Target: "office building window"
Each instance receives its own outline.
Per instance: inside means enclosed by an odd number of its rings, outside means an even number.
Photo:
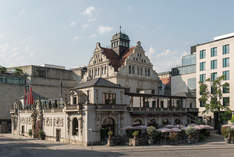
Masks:
[[[211,73],[211,81],[215,81],[217,77],[217,72],[213,72],[215,73]]]
[[[214,88],[212,85],[211,88],[211,94],[215,94],[217,92],[217,88]]]
[[[223,67],[229,67],[229,58],[223,58]]]
[[[205,69],[205,62],[200,62],[200,71],[204,71]]]
[[[212,60],[211,63],[211,69],[217,69],[217,60]]]
[[[217,47],[213,47],[212,49],[211,47],[211,57],[213,57],[217,56]]]
[[[230,101],[229,98],[230,97],[223,97],[223,106],[229,106],[230,103],[228,102]]]
[[[206,57],[206,51],[205,50],[201,50],[200,53],[200,59],[202,59]]]
[[[230,76],[229,71],[223,71],[224,80],[229,80],[230,78]]]
[[[229,44],[225,45],[223,45],[223,54],[228,54],[229,52]]]
[[[201,74],[200,77],[200,82],[204,83],[206,79],[206,75],[205,74]]]
[[[229,93],[230,92],[230,88],[228,83],[227,82],[224,86],[223,84],[223,93]]]

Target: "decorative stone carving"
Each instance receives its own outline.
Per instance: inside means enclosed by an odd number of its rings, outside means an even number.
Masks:
[[[51,127],[52,125],[52,118],[46,117],[44,121],[44,125],[47,126]]]
[[[62,118],[54,118],[54,126],[57,127],[63,127],[64,123],[64,119]]]

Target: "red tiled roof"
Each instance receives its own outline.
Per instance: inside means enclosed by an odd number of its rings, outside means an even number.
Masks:
[[[110,64],[113,68],[114,66],[115,71],[118,71],[118,68],[122,66],[127,57],[131,55],[132,54],[135,47],[132,47],[130,48],[124,52],[125,53],[121,56],[118,56],[115,51],[109,48],[101,48],[103,49],[103,53],[102,51],[103,55],[107,56],[105,57],[110,60]]]
[[[122,57],[122,64],[123,64],[127,57],[131,55],[132,54],[134,49],[136,48],[134,47],[132,47],[130,48],[126,51]]]
[[[169,84],[171,80],[169,79],[171,78],[163,78],[159,79],[161,80],[164,85],[165,85]]]
[[[110,64],[113,68],[114,66],[115,71],[118,71],[118,69],[121,65],[120,64],[120,57],[115,53],[116,52],[109,48],[101,48],[103,49],[103,53],[102,51],[103,55],[107,56],[105,57],[110,60]]]

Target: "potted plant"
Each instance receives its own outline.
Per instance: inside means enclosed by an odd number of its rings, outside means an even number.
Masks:
[[[45,140],[46,135],[44,131],[43,130],[39,130],[38,135],[39,133],[39,137],[41,140]]]
[[[234,115],[232,115],[232,117],[230,121],[233,126],[234,124]]]
[[[230,127],[224,126],[221,128],[221,133],[224,137],[224,139],[226,143],[230,143],[231,142],[230,139]]]
[[[28,134],[31,138],[32,136],[32,129],[29,129]]]
[[[153,144],[155,139],[156,133],[156,128],[154,126],[150,126],[148,127],[147,128],[148,142],[148,144]]]
[[[178,133],[174,132],[170,132],[169,135],[170,144],[178,144]]]
[[[139,141],[137,137],[138,137],[139,133],[138,129],[137,131],[136,129],[132,134],[133,138],[130,138],[129,141],[129,145],[131,146],[135,146],[139,145]]]
[[[187,136],[187,142],[190,144],[194,143],[196,138],[195,135],[196,137],[196,130],[192,127],[188,127],[190,128],[187,128],[185,132]]]

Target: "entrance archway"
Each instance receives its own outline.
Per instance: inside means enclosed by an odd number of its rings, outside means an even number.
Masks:
[[[108,132],[111,131],[112,131],[113,135],[115,135],[115,122],[113,118],[109,117],[107,118],[105,118],[102,123],[101,134],[101,139],[102,141],[106,141],[106,140],[108,137]]]

